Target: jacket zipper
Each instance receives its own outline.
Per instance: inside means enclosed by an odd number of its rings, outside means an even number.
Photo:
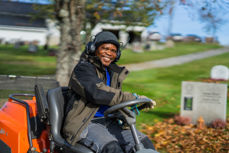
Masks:
[[[85,122],[87,122],[90,117],[91,119],[91,117],[94,112],[94,110],[89,116],[89,117],[85,119],[84,118],[82,122],[84,122],[82,124],[75,134],[75,136],[74,134],[71,138],[71,141],[75,138],[78,133],[82,128],[85,124]]]

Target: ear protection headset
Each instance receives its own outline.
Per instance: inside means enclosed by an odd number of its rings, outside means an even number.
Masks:
[[[120,59],[121,53],[120,49],[121,43],[117,42],[116,41],[116,45],[118,43],[119,43],[119,46],[115,45],[115,44],[115,43],[112,43],[113,42],[115,41],[113,40],[108,40],[110,39],[106,40],[103,41],[99,42],[98,43],[98,38],[97,38],[101,32],[99,33],[95,36],[94,37],[92,40],[93,41],[89,41],[86,46],[85,50],[86,54],[91,55],[95,55],[95,52],[97,48],[96,49],[96,44],[99,43],[103,44],[104,43],[110,43],[114,44],[117,48],[116,57],[116,59],[112,62],[116,62]]]

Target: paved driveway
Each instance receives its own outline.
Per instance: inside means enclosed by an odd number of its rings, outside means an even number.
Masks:
[[[202,52],[185,55],[173,57],[157,60],[150,61],[141,63],[131,64],[124,65],[127,69],[131,71],[135,71],[147,69],[154,68],[163,67],[167,67],[175,65],[177,65],[190,62],[195,60],[202,59],[213,56],[219,55],[224,53],[229,52],[229,47],[225,47],[225,48],[218,49],[206,51],[207,52]]]

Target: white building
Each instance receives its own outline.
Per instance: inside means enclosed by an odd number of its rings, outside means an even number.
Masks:
[[[119,41],[125,44],[128,42],[128,43],[139,42],[145,39],[145,37],[146,27],[141,25],[141,24],[134,26],[127,26],[117,21],[102,21],[102,22],[97,24],[94,29],[93,29],[91,34],[94,35],[95,35],[99,32],[103,31],[104,30],[110,31],[112,32],[118,37]]]
[[[55,45],[59,44],[60,33],[58,29],[56,28],[55,23],[51,21],[44,18],[39,18],[32,20],[31,14],[36,13],[36,12],[33,8],[32,4],[28,3],[15,2],[7,1],[0,1],[0,39],[4,42],[8,42],[13,43],[19,41],[27,42],[31,42],[36,41],[39,45],[43,45],[47,43],[50,45]],[[107,30],[113,32],[119,39],[124,44],[128,43],[130,44],[134,42],[140,42],[145,39],[146,27],[139,24],[134,25],[136,26],[127,26],[118,21],[103,21],[100,23],[98,23],[92,31],[91,35],[96,35],[99,31]]]
[[[14,2],[6,1],[0,1],[0,40],[4,43],[8,43],[6,42],[13,43],[19,41],[30,42],[37,41],[39,45],[43,45],[46,44],[47,35],[48,36],[55,38],[50,40],[55,41],[50,43],[55,44],[59,43],[59,34],[58,30],[53,30],[52,26],[53,26],[49,21],[44,18],[40,18],[32,19],[32,14],[37,12],[33,9],[33,4],[27,3]]]
[[[46,35],[47,31],[46,28],[38,28],[26,27],[8,26],[4,26],[0,25],[0,40],[1,38],[4,43],[10,42],[8,43],[13,43],[19,41],[25,41],[32,42],[37,41],[40,45],[44,45],[46,42]]]

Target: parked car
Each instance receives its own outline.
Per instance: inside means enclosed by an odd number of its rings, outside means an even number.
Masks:
[[[204,41],[206,43],[219,43],[218,38],[216,37],[208,37],[210,36],[206,37],[205,36]]]
[[[158,32],[150,32],[148,36],[148,40],[156,41],[160,41],[161,37],[161,34]]]
[[[193,34],[190,34],[186,35],[186,37],[184,39],[185,42],[202,42],[202,40],[200,36]]]
[[[177,42],[182,41],[183,41],[183,36],[179,33],[174,33],[170,34],[167,38],[168,41],[169,39]]]

